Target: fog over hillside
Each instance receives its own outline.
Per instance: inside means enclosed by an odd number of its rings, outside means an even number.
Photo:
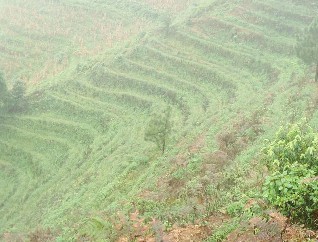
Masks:
[[[318,2],[312,0],[120,0],[0,0],[0,241],[12,242],[19,241],[170,241],[305,241],[318,239],[318,45]]]

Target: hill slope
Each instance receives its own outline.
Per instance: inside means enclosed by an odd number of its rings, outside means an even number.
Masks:
[[[304,71],[306,67],[294,56],[293,47],[297,36],[311,21],[317,12],[318,6],[313,1],[277,0],[210,1],[189,2],[185,7],[182,1],[97,1],[93,2],[69,0],[64,3],[57,1],[1,1],[1,20],[0,68],[4,70],[9,83],[17,77],[28,81],[30,106],[28,111],[20,115],[5,115],[0,117],[0,233],[9,232],[24,234],[37,227],[50,227],[64,238],[87,236],[91,238],[111,237],[111,220],[119,210],[124,214],[137,209],[147,219],[154,217],[166,224],[187,222],[218,210],[240,199],[262,179],[261,171],[252,172],[254,167],[262,168],[254,159],[264,139],[272,136],[281,124],[307,116],[315,127],[317,98],[313,90],[317,88]],[[144,141],[144,128],[153,109],[172,105],[174,130],[166,155],[160,155],[152,144]]]

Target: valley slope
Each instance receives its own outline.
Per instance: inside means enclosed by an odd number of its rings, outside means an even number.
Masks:
[[[36,228],[49,228],[67,241],[85,236],[97,239],[114,239],[114,228],[111,222],[118,213],[127,214],[138,209],[141,216],[149,220],[154,217],[166,224],[188,222],[219,210],[243,197],[258,186],[263,177],[262,167],[256,159],[264,140],[273,136],[280,126],[305,116],[317,128],[317,87],[310,72],[295,55],[293,48],[298,36],[317,14],[318,6],[314,1],[278,0],[240,0],[183,1],[179,0],[163,1],[88,1],[84,0],[52,1],[0,1],[0,67],[4,72],[10,86],[18,77],[27,83],[29,107],[25,113],[0,115],[0,234],[7,232],[23,236]],[[170,139],[166,153],[161,155],[154,145],[144,140],[144,130],[152,112],[168,105],[172,107],[173,134]]]

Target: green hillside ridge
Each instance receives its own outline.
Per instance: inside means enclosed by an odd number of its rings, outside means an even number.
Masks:
[[[0,234],[9,233],[24,236],[37,228],[50,228],[56,236],[56,241],[76,241],[81,238],[102,241],[114,240],[119,234],[115,227],[118,214],[125,216],[137,210],[146,221],[157,218],[168,228],[175,224],[186,224],[208,216],[234,203],[246,201],[252,192],[258,191],[266,173],[257,158],[264,140],[272,138],[280,126],[306,117],[313,128],[317,129],[317,84],[313,82],[314,75],[296,56],[294,48],[297,38],[317,14],[318,6],[314,1],[276,0],[263,1],[257,0],[227,1],[215,0],[189,1],[185,8],[182,1],[105,1],[70,0],[64,1],[0,1],[0,69],[4,71],[9,88],[19,78],[27,82],[29,107],[26,111],[18,114],[0,114]],[[166,151],[162,156],[153,144],[144,140],[145,128],[153,111],[171,105],[173,127]]]

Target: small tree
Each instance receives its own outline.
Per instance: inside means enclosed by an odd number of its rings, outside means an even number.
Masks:
[[[310,66],[314,64],[316,67],[316,71],[315,80],[317,83],[318,79],[318,18],[311,23],[311,24],[304,32],[302,36],[300,37],[296,46],[296,50],[297,56],[303,60],[306,64]]]
[[[25,96],[26,92],[26,86],[24,82],[20,80],[19,80],[14,83],[13,87],[10,92],[10,100],[8,104],[10,113],[11,112],[20,112],[24,111],[27,107],[28,106],[27,101]]]
[[[4,78],[2,73],[0,71],[0,108],[2,108],[5,104],[8,97],[8,92],[6,82]]]
[[[165,151],[168,138],[170,136],[172,128],[171,117],[171,108],[169,107],[162,111],[158,111],[154,113],[153,113],[152,117],[147,126],[145,132],[145,139],[146,141],[150,141],[156,144],[158,148],[159,149],[164,153]]]

